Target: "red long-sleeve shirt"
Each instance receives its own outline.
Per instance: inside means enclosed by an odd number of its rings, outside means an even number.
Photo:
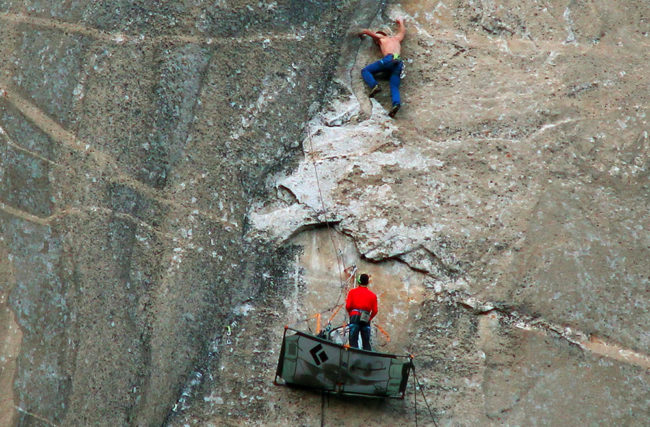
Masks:
[[[360,313],[352,313],[356,310],[363,310],[371,313],[370,320],[374,318],[378,311],[377,300],[377,296],[366,287],[360,286],[349,291],[346,300],[346,309],[350,315],[357,314]]]

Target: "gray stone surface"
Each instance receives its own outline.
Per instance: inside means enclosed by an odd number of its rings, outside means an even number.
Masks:
[[[650,284],[646,262],[650,245],[648,231],[648,202],[650,194],[646,188],[629,185],[622,191],[608,185],[586,185],[558,179],[554,185],[549,185],[533,212],[520,257],[515,263],[517,270],[512,300],[558,323],[565,323],[647,354],[649,349],[650,339],[647,323],[649,310],[647,294]]]
[[[0,423],[11,425],[321,425],[401,425],[416,421],[412,387],[403,401],[360,402],[320,395],[271,385],[284,326],[340,304],[345,291],[339,275],[344,266],[372,272],[381,312],[374,337],[380,350],[414,354],[421,387],[440,425],[642,425],[648,413],[648,272],[649,245],[648,118],[649,7],[647,1],[558,2],[406,0],[400,2],[279,0],[275,1],[0,1],[0,97],[0,350]],[[406,17],[404,104],[395,120],[387,118],[388,89],[370,101],[358,71],[378,55],[370,40],[355,37],[360,28],[388,24],[397,16]],[[418,422],[431,423],[422,400],[418,399]]]
[[[486,414],[495,424],[518,425],[538,425],[581,424],[597,425],[601,424],[641,426],[649,409],[648,399],[650,395],[645,369],[586,354],[576,348],[551,338],[520,330],[510,331],[499,349],[493,343],[486,353],[486,368],[483,386]],[[630,394],[624,390],[634,390],[638,392]],[[506,345],[511,351],[503,354]]]
[[[86,39],[75,35],[69,35],[56,30],[32,28],[28,25],[22,24],[15,29],[22,35],[15,48],[15,55],[10,56],[9,60],[13,68],[12,79],[14,84],[23,91],[37,104],[42,106],[44,112],[64,125],[68,125],[72,111],[73,101],[73,94],[79,80],[83,63]]]
[[[298,150],[304,123],[316,110],[336,60],[338,38],[350,6],[323,2],[224,3],[178,2],[33,2],[0,2],[1,51],[8,60],[2,63],[0,79],[2,236],[9,255],[1,262],[15,274],[13,282],[2,284],[3,308],[14,314],[24,334],[19,346],[10,350],[17,355],[17,369],[2,376],[13,380],[14,398],[2,404],[20,426],[45,421],[60,425],[157,425],[166,420],[187,379],[210,359],[209,342],[220,325],[232,316],[233,307],[259,293],[268,251],[263,244],[252,246],[242,238],[249,204],[266,193],[263,183],[269,172],[284,169]],[[278,275],[286,260],[277,260]],[[322,61],[312,63],[315,51]]]

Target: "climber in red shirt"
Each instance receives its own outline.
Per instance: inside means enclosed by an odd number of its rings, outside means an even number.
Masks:
[[[359,333],[361,334],[363,349],[371,352],[370,337],[371,330],[370,323],[377,313],[377,296],[371,291],[367,287],[369,283],[369,275],[365,274],[361,274],[357,281],[359,286],[349,291],[346,300],[346,309],[349,315],[349,341],[351,347],[359,348],[358,341]]]

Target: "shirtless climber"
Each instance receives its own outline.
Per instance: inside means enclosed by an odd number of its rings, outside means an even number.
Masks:
[[[395,21],[398,25],[398,31],[396,35],[392,36],[388,35],[389,30],[375,32],[365,29],[359,33],[359,37],[363,38],[364,34],[370,36],[379,47],[382,55],[382,59],[367,66],[361,71],[362,76],[365,82],[370,88],[370,92],[369,96],[372,97],[381,90],[376,81],[374,74],[381,72],[385,72],[389,73],[389,83],[392,101],[392,107],[389,112],[389,117],[394,117],[401,105],[399,89],[401,77],[400,76],[404,65],[400,56],[401,50],[401,43],[405,36],[405,29],[402,17]]]

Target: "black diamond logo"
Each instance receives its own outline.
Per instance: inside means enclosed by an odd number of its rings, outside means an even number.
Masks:
[[[318,344],[310,350],[310,354],[311,354],[316,364],[317,365],[321,365],[320,364],[325,362],[329,359],[321,344]]]

